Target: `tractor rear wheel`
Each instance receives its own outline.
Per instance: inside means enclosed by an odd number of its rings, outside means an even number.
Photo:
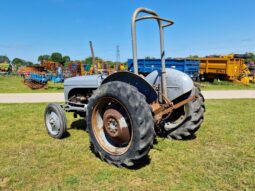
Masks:
[[[178,140],[191,138],[200,127],[200,126],[203,121],[203,116],[205,111],[204,98],[199,88],[198,87],[194,87],[189,95],[186,96],[187,99],[187,96],[198,95],[198,98],[188,103],[182,107],[174,111],[170,117],[169,116],[168,126],[168,130],[163,134],[169,138],[178,139]]]
[[[142,158],[146,156],[153,144],[155,134],[154,131],[154,124],[152,114],[149,106],[146,101],[145,96],[140,93],[136,88],[126,83],[114,81],[116,82],[111,82],[101,85],[94,93],[89,100],[89,103],[87,109],[87,124],[91,143],[95,153],[99,155],[102,160],[120,167],[131,167],[140,162]]]

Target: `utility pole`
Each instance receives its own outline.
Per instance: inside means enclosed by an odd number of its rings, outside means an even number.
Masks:
[[[89,41],[90,49],[91,50],[92,62],[94,73],[97,74],[98,73],[98,69],[96,64],[96,60],[95,59],[93,46],[92,41]]]
[[[118,71],[120,68],[120,52],[119,45],[117,45],[116,48],[116,62],[117,64],[116,65]]]

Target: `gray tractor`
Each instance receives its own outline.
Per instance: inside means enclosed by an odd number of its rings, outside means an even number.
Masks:
[[[133,53],[134,73],[126,72],[116,72],[110,75],[100,74],[89,75],[70,78],[64,81],[65,104],[61,105],[57,104],[49,104],[45,110],[45,125],[49,135],[54,138],[60,138],[64,137],[67,129],[67,123],[65,112],[73,112],[75,117],[78,115],[82,117],[86,118],[86,127],[88,131],[92,147],[95,153],[103,160],[111,164],[124,167],[131,167],[140,162],[149,152],[152,147],[156,135],[180,140],[192,137],[199,128],[203,120],[203,115],[205,110],[204,103],[204,99],[199,89],[194,84],[189,76],[175,69],[165,68],[165,62],[164,39],[163,35],[165,27],[172,25],[173,21],[162,18],[154,11],[143,8],[137,8],[133,14],[132,19],[132,45]],[[162,68],[160,71],[154,71],[144,78],[138,75],[136,31],[136,22],[144,19],[152,19],[156,20],[159,27],[160,35],[160,52]]]

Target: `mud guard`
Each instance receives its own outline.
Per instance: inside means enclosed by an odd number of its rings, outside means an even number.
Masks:
[[[184,94],[189,92],[190,91],[191,91],[194,86],[194,84],[191,78],[186,74],[177,70],[168,68],[166,69],[167,85],[167,91],[168,99],[172,101],[177,98]],[[161,80],[160,79],[160,71],[154,70],[156,71],[151,72],[145,79],[151,86],[160,84]]]
[[[127,72],[116,72],[105,78],[102,83],[103,84],[114,81],[119,81],[127,83],[137,88],[139,92],[140,92],[144,95],[145,95],[147,103],[149,103],[149,104],[156,100],[157,100],[158,96],[156,92],[150,84],[143,78],[133,73]]]

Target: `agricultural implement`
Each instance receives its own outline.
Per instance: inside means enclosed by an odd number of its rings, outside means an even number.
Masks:
[[[23,67],[19,68],[18,73],[20,75],[24,77],[24,84],[26,85],[32,89],[36,89],[47,88],[47,85],[48,81],[51,81],[55,83],[60,83],[64,81],[63,75],[62,73],[62,69],[58,63],[50,61],[42,61],[42,66],[31,66]],[[46,74],[46,71],[54,71],[55,74],[48,72]]]
[[[12,67],[11,64],[7,63],[0,63],[0,74],[8,74],[12,71]]]
[[[196,80],[199,76],[200,63],[199,60],[189,59],[167,59],[165,60],[166,66],[166,68],[173,68],[177,70],[181,71],[189,75],[192,79]],[[138,59],[138,69],[139,73],[141,73],[146,76],[147,75],[153,71],[156,70],[161,70],[161,60],[159,59]],[[130,71],[134,71],[133,63],[133,59],[128,59],[128,67]]]
[[[203,80],[211,81],[211,82],[215,79],[221,79],[226,80],[243,83],[244,84],[248,84],[249,82],[248,76],[249,72],[248,68],[245,64],[244,60],[241,56],[241,55],[230,54],[230,55],[221,56],[215,57],[217,56],[211,56],[203,58],[198,58],[200,61],[200,79]]]
[[[46,107],[44,116],[45,122],[45,126],[49,135],[54,138],[60,138],[64,137],[67,129],[67,124],[65,112],[73,112],[75,117],[79,115],[86,118],[86,122],[91,144],[93,150],[102,160],[120,167],[131,167],[139,163],[149,152],[153,144],[156,135],[176,139],[186,139],[193,136],[200,126],[203,120],[203,115],[205,110],[203,97],[198,88],[194,86],[192,79],[184,73],[173,69],[165,68],[165,62],[164,39],[163,34],[166,27],[172,25],[173,21],[162,18],[154,11],[143,8],[137,8],[133,14],[132,21],[132,43],[134,67],[134,73],[126,72],[117,72],[110,75],[98,74],[70,78],[64,81],[65,104],[61,105],[57,104],[50,104]],[[152,72],[144,78],[140,77],[138,73],[136,33],[136,22],[146,19],[153,19],[157,21],[160,33],[160,44],[161,68]],[[139,16],[140,12],[146,14],[145,16]]]
[[[47,88],[47,85],[48,81],[51,81],[55,83],[61,83],[65,80],[64,79],[62,75],[62,69],[59,67],[57,71],[57,75],[53,75],[52,73],[39,73],[31,72],[25,77],[24,78],[24,84],[31,88],[32,89],[36,89]]]
[[[44,69],[45,70],[49,71],[54,72],[60,67],[60,64],[57,62],[46,60],[42,60],[41,65]]]
[[[31,88],[32,89],[36,89],[47,88],[47,83],[48,81],[46,77],[46,74],[42,73],[41,74],[37,73],[30,72],[30,74],[26,77],[24,79],[24,84]]]

